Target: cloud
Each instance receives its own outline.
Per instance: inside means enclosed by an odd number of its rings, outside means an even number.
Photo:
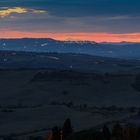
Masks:
[[[4,18],[5,17],[10,16],[12,14],[18,14],[31,13],[37,13],[35,14],[40,13],[44,13],[47,11],[43,10],[39,10],[27,8],[17,7],[9,7],[11,8],[7,7],[1,7],[0,10],[0,17]]]
[[[93,16],[104,16],[102,15],[111,16],[122,16],[120,15],[136,16],[140,15],[140,1],[138,0],[11,0],[3,0],[1,1],[0,2],[0,7],[22,7],[35,8],[48,9],[49,12],[53,15],[57,16],[66,17]]]
[[[61,33],[68,33],[72,32],[73,33],[79,32],[101,33],[103,32],[111,34],[124,34],[131,33],[140,32],[140,0],[0,0],[0,30],[9,28],[14,30],[18,30],[20,32],[26,31],[27,32],[38,32]],[[22,13],[25,16],[21,16]],[[36,14],[40,14],[37,17]]]

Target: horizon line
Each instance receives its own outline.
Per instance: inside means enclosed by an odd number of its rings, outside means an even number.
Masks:
[[[131,42],[133,43],[140,42],[140,32],[136,33],[127,33],[123,34],[119,33],[118,34],[113,33],[97,32],[69,32],[59,33],[41,32],[30,32],[24,31],[6,30],[1,32],[0,33],[0,38],[3,39],[13,39],[30,38],[48,38],[60,41],[85,41],[101,43],[102,42],[107,42],[111,43],[120,42]]]
[[[118,41],[102,41],[88,40],[80,40],[76,39],[78,40],[74,39],[69,39],[71,40],[65,39],[63,40],[59,39],[61,40],[57,39],[48,37],[10,37],[12,38],[8,37],[0,37],[0,41],[1,39],[6,40],[14,40],[18,39],[16,40],[25,39],[50,39],[55,41],[59,41],[62,42],[60,41],[65,42],[88,42],[103,43],[140,43],[140,41],[124,41],[126,40]]]

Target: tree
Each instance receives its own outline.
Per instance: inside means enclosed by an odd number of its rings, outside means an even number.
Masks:
[[[57,126],[53,128],[52,131],[52,140],[60,140],[60,130]]]
[[[110,140],[111,138],[111,133],[109,129],[105,124],[103,127],[103,130],[102,130],[105,140]]]
[[[64,139],[73,133],[73,129],[71,124],[71,120],[70,119],[66,119],[66,121],[65,121],[62,129],[63,131],[63,139]]]
[[[52,132],[49,132],[46,138],[44,139],[47,140],[52,140],[53,135]]]
[[[112,131],[112,135],[118,138],[122,139],[123,135],[123,129],[119,123],[116,123],[113,128]]]

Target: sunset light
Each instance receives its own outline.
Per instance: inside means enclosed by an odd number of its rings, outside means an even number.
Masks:
[[[123,41],[130,42],[140,42],[140,33],[121,34],[102,33],[54,33],[38,32],[30,32],[18,31],[14,31],[10,30],[9,32],[8,30],[6,31],[0,32],[0,38],[52,38],[58,40],[66,41],[67,40],[84,41],[84,40],[88,41],[105,42],[119,42]]]

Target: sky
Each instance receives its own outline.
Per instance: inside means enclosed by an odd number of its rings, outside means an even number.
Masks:
[[[123,41],[134,42],[140,42],[140,0],[0,0],[0,38],[51,38],[61,40],[86,40],[100,42],[119,42]]]

